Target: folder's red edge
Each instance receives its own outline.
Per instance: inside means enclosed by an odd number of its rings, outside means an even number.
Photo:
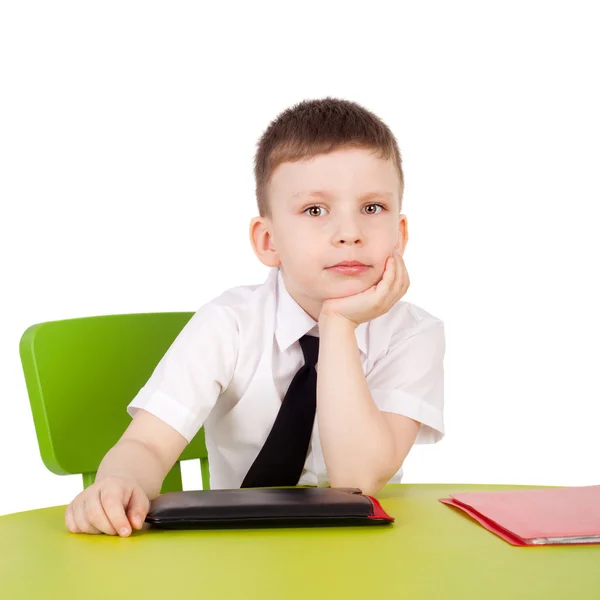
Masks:
[[[371,496],[367,496],[371,502],[373,510],[373,514],[368,517],[374,519],[382,519],[390,522],[394,522],[395,518],[387,514],[377,499]]]
[[[511,544],[517,546],[532,546],[528,544],[520,538],[494,521],[486,517],[471,507],[453,498],[440,498],[439,501],[445,504],[453,506],[463,511],[473,518],[490,531]]]

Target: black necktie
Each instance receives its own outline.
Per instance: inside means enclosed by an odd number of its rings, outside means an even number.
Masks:
[[[306,460],[316,412],[316,388],[317,376],[315,366],[318,359],[319,338],[305,334],[299,341],[303,352],[305,363],[294,376],[282,402],[278,415],[263,447],[248,472],[241,486],[242,488],[256,487],[295,486],[298,482]]]

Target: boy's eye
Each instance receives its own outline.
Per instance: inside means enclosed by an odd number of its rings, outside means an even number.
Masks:
[[[307,208],[304,212],[307,213],[308,211],[309,216],[313,216],[314,217],[319,216],[321,215],[323,210],[327,210],[322,207],[318,206],[312,206]]]
[[[370,204],[365,207],[367,214],[377,214],[379,213],[375,210],[379,207],[382,211],[384,207],[380,204]],[[374,210],[368,210],[370,209],[376,209]]]
[[[315,217],[323,215],[324,208],[320,206],[315,205],[307,208],[304,212],[309,214],[309,216]],[[370,204],[365,207],[366,214],[378,214],[385,208],[380,204]],[[379,211],[376,209],[382,209]]]

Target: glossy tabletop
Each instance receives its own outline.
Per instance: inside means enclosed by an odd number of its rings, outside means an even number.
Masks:
[[[128,538],[71,534],[64,525],[64,506],[0,516],[0,597],[9,599],[70,598],[100,599],[167,598],[281,599],[316,598],[497,599],[538,598],[568,600],[600,598],[600,546],[514,547],[487,530],[460,511],[437,500],[460,491],[516,489],[524,486],[438,484],[434,485],[404,484],[388,486],[377,495],[384,509],[397,519],[391,526],[371,526],[167,531],[146,527]]]

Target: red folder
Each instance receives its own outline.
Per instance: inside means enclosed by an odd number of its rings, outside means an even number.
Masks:
[[[518,546],[580,544],[600,544],[600,485],[594,486],[526,489],[485,492],[469,492],[450,495],[450,498],[441,498],[440,502],[456,507],[471,516],[487,529],[512,544]]]

